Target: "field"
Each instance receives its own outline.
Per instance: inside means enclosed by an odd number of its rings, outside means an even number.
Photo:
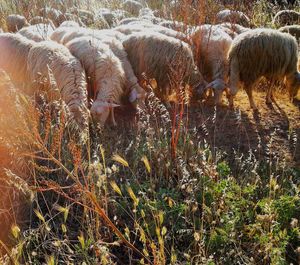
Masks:
[[[172,264],[206,264],[254,264],[271,265],[300,264],[300,90],[294,101],[290,100],[283,84],[276,87],[275,97],[277,104],[267,105],[265,101],[267,83],[263,80],[255,86],[254,97],[259,111],[252,111],[246,92],[241,89],[236,96],[234,109],[229,108],[225,95],[221,106],[215,106],[211,100],[192,102],[176,101],[169,110],[153,93],[148,94],[146,108],[136,110],[127,106],[116,109],[116,127],[108,123],[103,129],[91,121],[88,132],[80,132],[67,122],[63,111],[54,112],[50,105],[37,105],[1,72],[0,79],[0,264],[126,264],[151,264],[155,265]],[[153,1],[148,1],[151,8],[160,10],[160,15],[194,24],[213,22],[215,14],[226,7],[244,11],[252,20],[253,25],[273,27],[271,20],[280,7],[269,5],[267,1],[215,1],[181,1],[176,8],[170,8],[166,1]],[[59,1],[0,1],[0,24],[5,31],[5,19],[8,14],[17,13],[30,17],[46,4],[61,9]],[[120,1],[70,1],[62,3],[66,9],[75,5],[88,10],[104,7],[115,8],[120,7]]]

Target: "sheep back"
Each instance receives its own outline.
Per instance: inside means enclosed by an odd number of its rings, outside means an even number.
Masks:
[[[34,42],[29,40],[21,35],[9,33],[1,33],[0,36],[1,55],[0,58],[0,68],[8,72],[14,81],[24,83],[27,79],[27,57],[30,50],[34,44]]]
[[[49,40],[50,39],[50,35],[53,33],[54,29],[51,25],[47,24],[35,24],[37,25],[32,25],[24,28],[17,32],[20,34],[25,37],[31,40],[38,42],[45,40]]]
[[[196,68],[194,61],[192,52],[189,45],[177,39],[158,33],[139,33],[130,35],[123,41],[123,45],[128,55],[128,58],[138,79],[142,79],[144,72],[148,78],[154,78],[157,82],[159,90],[158,95],[163,99],[171,93],[171,88],[174,83],[179,83],[188,79],[189,79]],[[197,82],[201,83],[202,75]]]
[[[87,98],[87,88],[85,72],[80,63],[69,51],[67,48],[52,41],[42,41],[33,46],[28,55],[28,71],[32,83],[36,83],[42,79],[45,85],[46,93],[50,101],[53,99],[62,99],[68,107],[71,116],[81,128],[86,127],[88,123]],[[54,91],[54,96],[52,99],[53,93]]]

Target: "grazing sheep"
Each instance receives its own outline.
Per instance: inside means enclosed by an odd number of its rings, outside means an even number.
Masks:
[[[139,10],[139,15],[137,16],[142,17],[155,17],[154,14],[153,10],[149,8],[143,8]]]
[[[104,8],[100,9],[95,13],[98,15],[98,16],[103,17],[106,22],[109,26],[108,28],[109,28],[113,27],[117,25],[119,21],[116,14],[112,11],[108,9]]]
[[[128,17],[130,18],[125,18],[119,21],[118,25],[120,26],[121,25],[126,25],[132,22],[139,22],[141,21],[140,18],[136,17]]]
[[[80,27],[86,27],[86,26],[79,17],[73,14],[67,12],[67,13],[64,14],[64,21],[74,21],[78,23]]]
[[[87,10],[80,9],[74,8],[75,9],[71,10],[71,13],[77,16],[86,26],[90,26],[94,24],[95,22],[95,18],[93,13]]]
[[[235,11],[227,9],[226,9],[217,13],[216,18],[217,23],[221,24],[222,23],[226,22],[238,24],[245,27],[250,27],[250,20],[243,12],[239,11]]]
[[[217,26],[221,27],[227,34],[231,36],[232,40],[233,39],[240,34],[249,30],[251,29],[249,28],[248,28],[241,26],[242,25],[226,22],[228,23],[217,24]]]
[[[280,10],[275,16],[273,20],[273,24],[277,26],[284,26],[288,25],[299,24],[300,22],[300,13],[293,10]]]
[[[206,92],[206,90],[212,89],[214,93],[215,104],[219,104],[221,101],[221,97],[227,86],[228,70],[228,65],[227,54],[231,46],[232,42],[232,38],[223,30],[220,27],[211,25],[211,26],[206,25],[200,27],[191,37],[194,48],[194,57],[199,70],[207,81],[210,82],[203,91],[198,91],[201,96]]]
[[[97,29],[109,29],[110,27],[109,23],[107,21],[102,14],[97,13],[95,16],[95,20],[94,27]]]
[[[148,78],[154,78],[157,82],[159,91],[155,91],[157,96],[159,96],[164,102],[168,102],[168,98],[172,93],[171,89],[183,83],[189,84],[193,87],[206,83],[195,65],[192,52],[189,45],[179,40],[159,33],[151,32],[146,32],[144,33],[138,33],[130,35],[123,41],[123,45],[128,55],[128,58],[137,77],[141,80],[144,72]]]
[[[53,27],[48,24],[35,24],[37,25],[32,25],[24,28],[17,32],[20,34],[25,37],[31,40],[38,42],[45,40],[49,40],[50,39],[50,35],[53,33],[54,29]]]
[[[162,20],[162,19],[157,17],[154,15],[154,11],[152,9],[148,8],[142,8],[141,10],[140,8],[139,14],[139,18],[143,20],[147,20],[152,22],[154,24],[158,24],[163,21]]]
[[[79,11],[78,9],[78,14],[81,19],[83,22],[84,23],[88,26],[94,23],[94,15],[91,11],[85,10],[80,9]]]
[[[91,38],[95,38],[99,40],[103,43],[109,46],[112,51],[116,57],[120,60],[125,73],[126,80],[125,85],[126,91],[128,91],[129,95],[129,100],[132,104],[133,103],[135,102],[139,104],[143,104],[145,97],[145,91],[141,88],[135,75],[131,65],[128,59],[127,54],[125,50],[121,41],[120,41],[116,38],[112,36],[107,35],[104,31],[102,34],[100,30]]]
[[[80,60],[86,72],[89,79],[89,97],[94,100],[91,107],[91,113],[94,119],[101,124],[104,125],[110,113],[115,126],[114,113],[113,109],[121,104],[124,96],[125,78],[125,74],[120,61],[113,53],[109,47],[109,46],[96,39],[89,37],[80,37],[82,38],[77,38],[67,43],[66,46],[74,56]]]
[[[145,32],[157,32],[165,35],[171,37],[177,38],[181,40],[186,40],[187,38],[185,34],[181,32],[177,32],[177,31],[160,26],[149,23],[144,23],[146,24],[134,24],[122,25],[115,28],[113,29],[126,35],[129,35],[134,33]]]
[[[271,84],[276,80],[285,78],[291,99],[296,95],[300,85],[300,74],[297,70],[298,53],[297,48],[297,43],[294,37],[286,33],[282,33],[276,30],[268,29],[254,29],[241,34],[233,41],[231,49],[229,53],[230,79],[229,77],[230,96],[229,100],[232,107],[233,105],[233,96],[235,96],[238,90],[238,85],[241,81],[249,97],[250,104],[253,109],[257,109],[252,96],[252,89],[254,84],[260,77],[264,77],[271,81]],[[266,102],[270,103],[274,101],[272,93],[272,85],[267,92]]]
[[[140,2],[132,0],[126,0],[123,4],[123,9],[128,12],[132,14],[133,15],[138,16],[139,12],[143,7],[143,6]]]
[[[6,19],[6,23],[8,32],[16,32],[26,26],[29,26],[29,24],[26,19],[25,17],[19,15],[13,14],[11,15],[9,15]]]
[[[73,29],[66,33],[65,34],[60,43],[65,44],[71,40],[78,37],[87,36],[98,38],[98,39],[102,37],[101,36],[107,36],[115,38],[119,40],[123,40],[124,36],[123,34],[117,31],[104,29],[102,30],[98,30],[86,29],[80,28],[82,29],[73,30]],[[100,37],[97,37],[98,33],[99,35],[100,33]]]
[[[65,16],[62,13],[62,12],[56,9],[52,8],[51,8],[46,7],[39,10],[39,16],[50,19],[54,24],[56,28],[57,27],[65,20]]]
[[[73,30],[70,34],[59,36],[58,30],[56,30],[56,37],[52,35],[52,39],[61,40],[57,42],[59,42],[67,45],[71,41],[78,38],[83,37],[89,37],[96,40],[96,39],[109,46],[112,51],[116,57],[120,60],[125,73],[126,81],[125,85],[126,89],[130,94],[130,102],[132,103],[136,101],[142,104],[145,97],[145,93],[143,89],[139,86],[138,81],[134,73],[131,65],[128,60],[126,51],[125,51],[121,41],[120,42],[118,37],[120,33],[109,30],[90,30],[86,29],[81,31]]]
[[[29,21],[30,25],[43,24],[48,24],[52,26],[54,29],[55,27],[53,23],[50,19],[38,16],[36,16],[34,17]]]
[[[81,28],[79,29],[75,27],[76,28],[70,27],[58,27],[58,28],[54,30],[54,32],[50,35],[50,39],[59,43],[62,43],[62,41],[65,36],[66,35],[76,31],[81,30]]]
[[[21,84],[27,81],[27,69],[26,67],[27,63],[27,58],[29,51],[35,43],[22,36],[17,34],[7,33],[2,33],[0,36],[0,44],[1,50],[0,63],[0,67],[9,74],[14,81]]]
[[[66,32],[65,33],[61,40],[60,39],[59,43],[66,45],[65,44],[74,39],[80,37],[88,36],[93,34],[94,30],[81,28],[79,29],[70,29]]]
[[[60,26],[61,27],[67,27],[76,28],[80,28],[80,27],[79,23],[71,20],[66,20],[68,21],[64,21]]]
[[[136,17],[129,17],[131,18],[126,18],[120,21],[118,25],[118,26],[129,25],[141,25],[139,26],[146,25],[153,25],[153,22],[151,20],[143,19]]]
[[[68,108],[70,114],[70,118],[73,118],[79,127],[83,129],[87,128],[88,122],[87,95],[87,85],[85,72],[80,63],[79,60],[74,57],[67,48],[52,41],[44,41],[35,44],[30,50],[29,52],[27,65],[30,79],[33,84],[38,84],[37,88],[40,90],[41,88],[39,81],[42,80],[45,87],[47,99],[51,101],[62,99]]]
[[[119,21],[129,16],[129,13],[124,10],[120,9],[117,9],[113,10],[113,12],[117,18],[118,20]]]
[[[160,21],[159,25],[170,29],[183,32],[187,29],[187,25],[186,25],[182,22],[169,20],[165,20],[161,22]]]
[[[279,28],[279,31],[282,32],[288,33],[295,37],[297,40],[298,42],[300,38],[300,25],[288,25],[290,26],[286,26]]]

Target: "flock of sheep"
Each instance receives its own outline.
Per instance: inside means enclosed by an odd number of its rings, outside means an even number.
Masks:
[[[44,92],[48,101],[62,100],[70,116],[80,127],[88,125],[88,118],[91,113],[94,120],[103,125],[110,116],[115,125],[114,109],[122,104],[143,105],[148,91],[144,86],[143,78],[156,79],[157,85],[153,92],[166,103],[177,85],[190,88],[194,97],[198,99],[213,96],[215,104],[219,104],[225,91],[230,107],[241,83],[248,94],[251,107],[257,109],[252,96],[253,84],[263,76],[273,82],[277,80],[285,80],[291,99],[296,95],[300,86],[300,74],[297,69],[298,59],[297,41],[300,31],[299,26],[291,26],[300,22],[300,14],[290,10],[280,11],[274,18],[273,24],[284,26],[278,30],[265,28],[253,29],[249,18],[243,12],[226,10],[220,11],[216,16],[216,25],[189,26],[181,22],[165,20],[156,16],[156,12],[136,1],[128,0],[123,3],[123,10],[98,9],[95,13],[74,8],[69,13],[50,8],[40,9],[40,15],[28,21],[20,15],[11,15],[7,17],[7,33],[0,33],[0,44],[1,50],[0,67],[9,74],[13,81],[23,87],[25,92],[33,97],[36,92]],[[266,96],[267,103],[274,101],[271,85]],[[90,29],[91,25],[98,29]]]

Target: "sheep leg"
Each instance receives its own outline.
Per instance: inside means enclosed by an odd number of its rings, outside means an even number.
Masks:
[[[232,108],[233,108],[233,99],[234,97],[237,93],[238,89],[238,85],[240,82],[239,71],[239,67],[238,60],[239,59],[235,58],[230,62],[230,67],[229,86],[229,90],[227,94],[227,96],[229,103],[229,107]]]
[[[111,108],[111,117],[113,125],[114,126],[115,126],[116,128],[117,124],[115,120],[114,113],[114,108]]]
[[[248,96],[251,108],[254,110],[257,110],[257,107],[254,101],[252,91],[252,85],[246,85],[245,88],[245,90]]]
[[[268,87],[266,99],[266,104],[272,104],[272,102],[276,103],[275,102],[273,94],[273,90],[274,82],[276,81],[271,81],[270,84],[270,86]]]
[[[218,89],[214,89],[214,101],[215,105],[221,105],[222,101],[222,99],[223,91]]]

